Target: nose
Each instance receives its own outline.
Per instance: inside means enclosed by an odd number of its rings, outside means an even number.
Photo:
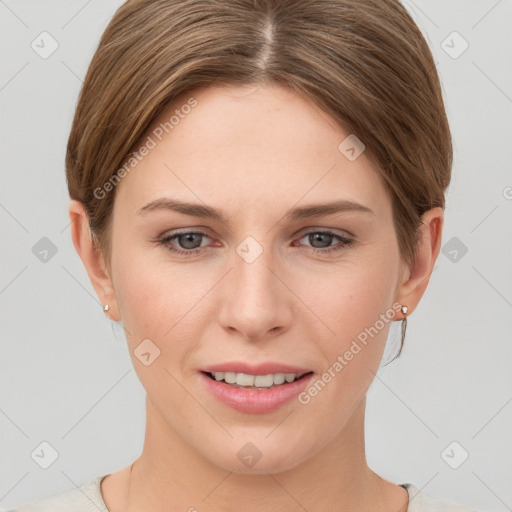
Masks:
[[[246,260],[235,252],[232,262],[233,268],[229,273],[223,287],[219,320],[223,328],[239,335],[249,341],[265,340],[280,335],[288,329],[292,322],[293,310],[293,295],[289,290],[284,282],[286,278],[280,274],[286,274],[268,249],[264,250],[255,261]]]

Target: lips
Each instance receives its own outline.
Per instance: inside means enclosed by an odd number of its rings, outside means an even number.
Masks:
[[[298,379],[292,382],[285,382],[281,384],[267,388],[255,389],[251,387],[242,387],[213,379],[210,373],[205,371],[199,372],[201,382],[214,398],[224,405],[243,413],[254,414],[259,414],[270,413],[289,403],[307,387],[311,382],[314,376],[313,372],[306,372]],[[275,365],[270,368],[289,369],[302,371],[302,368],[279,365]],[[253,365],[249,371],[264,372],[269,370],[263,370],[261,365],[258,370]],[[240,364],[235,368],[240,369]],[[220,366],[212,368],[222,368]]]
[[[311,383],[314,372],[309,368],[270,361],[255,363],[249,363],[241,361],[231,361],[203,367],[199,372],[202,382],[215,399],[231,408],[243,413],[258,414],[270,413],[290,402]],[[273,383],[269,382],[272,377]]]

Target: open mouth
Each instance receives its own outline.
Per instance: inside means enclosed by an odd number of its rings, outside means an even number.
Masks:
[[[278,373],[263,375],[253,375],[241,373],[227,372],[202,372],[211,379],[215,381],[220,382],[235,388],[257,390],[261,390],[270,389],[286,385],[298,381],[314,372],[310,371],[299,375],[291,373],[290,374]]]

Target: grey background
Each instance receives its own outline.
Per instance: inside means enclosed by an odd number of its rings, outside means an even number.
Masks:
[[[0,219],[2,232],[0,279],[1,332],[0,391],[0,505],[5,509],[77,486],[97,475],[112,472],[130,463],[141,451],[144,432],[144,391],[133,370],[121,329],[105,317],[70,237],[64,169],[65,147],[80,84],[101,34],[121,1],[78,0],[54,1],[0,0],[1,65],[0,69],[1,153]],[[406,0],[405,4],[429,41],[440,73],[455,146],[453,179],[448,192],[443,248],[420,308],[409,318],[406,344],[400,359],[380,370],[369,391],[367,417],[367,458],[372,469],[396,483],[412,482],[426,492],[483,510],[499,512],[512,509],[511,375],[512,279],[512,174],[511,170],[512,112],[512,2],[508,0]],[[44,59],[30,47],[45,30],[59,43],[56,52]],[[45,470],[30,456],[46,440],[58,453],[58,459]],[[400,323],[394,324],[389,336],[390,349],[397,347]],[[41,262],[47,242],[46,236],[54,247]],[[464,42],[452,32],[457,31],[470,47],[460,55]],[[460,465],[466,451],[470,456]]]

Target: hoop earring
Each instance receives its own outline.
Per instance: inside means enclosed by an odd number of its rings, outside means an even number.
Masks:
[[[391,360],[387,362],[387,363],[383,365],[386,366],[391,363],[400,356],[403,346],[405,338],[407,323],[407,318],[406,316],[402,319],[401,332],[401,343],[400,348],[397,354]],[[407,311],[408,311],[408,307],[402,304],[401,309],[402,314],[406,315]]]
[[[401,327],[401,342],[400,349],[398,353],[398,356],[400,356],[403,346],[405,338],[407,326],[407,316],[404,316]],[[404,305],[401,308],[401,312],[405,315],[406,315],[408,311],[408,307]]]

